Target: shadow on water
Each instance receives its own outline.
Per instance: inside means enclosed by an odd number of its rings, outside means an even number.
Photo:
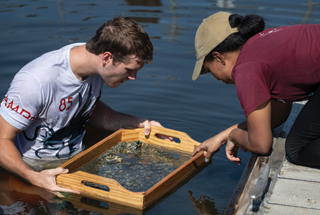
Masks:
[[[243,15],[255,13],[265,17],[267,28],[288,25],[320,22],[320,0],[298,0],[294,1],[258,0],[197,0],[122,0],[118,1],[84,0],[34,1],[8,0],[0,3],[0,22],[2,28],[0,34],[1,54],[0,63],[1,67],[0,96],[4,97],[12,79],[18,70],[28,62],[44,53],[74,42],[84,42],[90,39],[97,28],[105,21],[121,14],[135,19],[148,33],[154,46],[154,62],[139,71],[137,81],[128,82],[115,89],[104,87],[101,99],[116,110],[134,115],[147,117],[161,122],[163,126],[185,132],[193,139],[201,142],[211,137],[231,125],[242,121],[244,117],[234,87],[225,85],[217,81],[208,74],[201,76],[195,83],[191,79],[195,61],[194,38],[198,26],[203,19],[216,12],[222,10]],[[142,213],[156,215],[161,214],[222,214],[251,154],[240,152],[243,164],[239,167],[227,161],[223,147],[212,159],[211,163],[201,171],[170,192]],[[110,208],[120,208],[115,214],[141,213],[133,209],[80,196],[58,198],[54,194],[33,186],[0,169],[0,214],[112,214]],[[109,134],[89,128],[84,141],[87,148]]]

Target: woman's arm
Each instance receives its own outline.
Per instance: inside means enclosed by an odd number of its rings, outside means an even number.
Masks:
[[[268,100],[260,106],[247,117],[247,131],[238,128],[231,131],[229,137],[228,142],[226,148],[226,153],[228,158],[232,161],[239,164],[240,160],[237,156],[237,151],[239,147],[241,147],[249,151],[260,154],[265,154],[269,151],[272,144],[272,128],[276,127],[282,124],[287,118],[290,112],[292,104],[290,103],[287,104],[274,101]]]
[[[204,153],[204,155],[207,163],[210,160],[213,155],[219,151],[221,146],[222,146],[228,141],[229,135],[231,131],[237,128],[244,130],[248,129],[247,128],[247,123],[245,120],[244,122],[237,124],[234,125],[228,128],[216,135],[206,140],[196,147],[192,154],[193,157],[196,153],[197,153],[202,150]]]

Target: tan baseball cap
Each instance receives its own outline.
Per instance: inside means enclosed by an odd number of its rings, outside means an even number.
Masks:
[[[229,35],[233,33],[238,32],[238,28],[231,28],[229,21],[229,16],[233,14],[226,12],[219,12],[214,14],[203,20],[196,33],[195,40],[196,62],[192,78],[194,81],[198,79],[199,75],[207,73],[207,72],[203,67],[203,63],[205,56],[209,54],[213,49],[226,39]]]

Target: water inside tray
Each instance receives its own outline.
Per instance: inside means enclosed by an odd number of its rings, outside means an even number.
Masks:
[[[191,155],[180,151],[157,146],[151,144],[143,143],[140,140],[132,142],[121,142],[96,159],[79,169],[79,170],[93,174],[116,180],[119,183],[125,188],[134,192],[139,192],[146,191],[170,173],[190,159],[191,159]],[[106,190],[108,190],[101,185],[88,182],[86,185]]]

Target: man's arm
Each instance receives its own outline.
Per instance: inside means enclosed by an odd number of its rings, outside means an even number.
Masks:
[[[134,116],[129,115],[124,113],[118,112],[109,107],[109,106],[101,101],[98,101],[96,106],[87,124],[90,126],[95,128],[109,130],[113,131],[117,130],[126,126],[131,127],[138,127],[137,123],[139,118]]]
[[[64,192],[68,192],[79,193],[65,188],[60,188],[56,183],[55,179],[57,175],[68,172],[68,170],[62,168],[50,169],[39,172],[33,171],[23,160],[19,152],[15,146],[15,139],[20,130],[14,127],[10,124],[0,115],[0,164],[3,168],[27,181],[32,184],[52,191]]]
[[[162,127],[160,123],[156,121],[138,117],[115,111],[107,105],[101,101],[98,101],[98,102],[87,124],[92,127],[102,129],[114,131],[120,129],[120,128],[131,127],[135,128],[137,127],[144,128],[144,132],[146,136],[150,134],[151,129],[151,125]],[[161,134],[161,138],[171,141],[174,139],[172,138]]]

